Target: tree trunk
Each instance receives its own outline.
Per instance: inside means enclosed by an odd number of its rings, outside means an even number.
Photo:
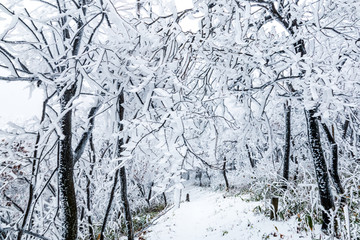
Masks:
[[[134,235],[133,224],[132,220],[130,204],[127,197],[127,180],[125,166],[124,166],[120,168],[121,198],[124,208],[125,218],[127,230],[128,240],[134,240]],[[123,126],[122,122],[124,119],[124,107],[121,105],[124,104],[124,94],[123,90],[122,90],[118,99],[117,107],[119,108],[117,109],[118,115],[118,121],[119,131],[122,132],[123,130]],[[124,150],[124,139],[122,138],[118,138],[117,145],[117,156],[118,158],[122,157],[122,153]]]
[[[147,198],[145,199],[149,207],[150,207],[150,200],[152,196],[152,189],[154,185],[154,182],[151,182],[149,189],[149,192]]]
[[[142,5],[140,1],[141,0],[137,0],[136,8],[137,18],[140,19],[140,15],[141,5]]]
[[[342,138],[345,139],[346,137],[347,132],[349,125],[350,121],[347,119],[346,118],[343,128],[343,133]]]
[[[247,144],[245,146],[247,150],[250,163],[251,167],[254,168],[255,168],[255,161],[256,160],[252,159],[250,150]]]
[[[132,219],[130,205],[127,196],[127,184],[126,171],[124,166],[120,168],[120,172],[121,192],[121,198],[124,208],[127,231],[128,240],[134,240],[134,235],[133,224]]]
[[[291,106],[286,103],[285,108],[285,140],[284,153],[284,157],[283,164],[284,162],[283,169],[283,177],[286,182],[288,182],[289,178],[289,167],[290,153],[290,149],[291,139],[290,141],[291,135]],[[286,183],[283,187],[285,190],[287,187]]]
[[[320,139],[320,135],[318,123],[316,116],[315,118],[316,109],[306,110],[306,115],[308,127],[308,135],[310,146],[311,151],[314,163],[317,180],[318,185],[321,204],[324,209],[323,212],[323,220],[322,229],[327,230],[329,226],[330,220],[330,209],[334,207],[333,199],[330,187],[329,178],[326,164]]]
[[[343,195],[344,194],[344,190],[342,186],[340,178],[338,172],[338,146],[335,141],[335,139],[333,135],[331,135],[330,131],[325,123],[322,123],[322,126],[326,134],[328,140],[331,146],[332,158],[331,158],[329,171],[336,190],[337,194],[341,195],[341,202],[343,205],[346,201],[346,200]]]
[[[226,159],[224,156],[223,167],[222,172],[224,177],[226,189],[226,191],[229,191],[229,184],[228,179],[226,173]]]
[[[74,96],[76,88],[74,84],[71,88],[66,90],[60,100],[61,112],[66,112],[60,122],[61,131],[63,135],[59,142],[59,146],[58,181],[59,189],[60,207],[60,211],[62,211],[63,225],[63,234],[62,239],[67,240],[73,240],[77,239],[77,208],[75,191],[73,175],[73,162],[72,139],[72,109],[68,110],[71,106],[70,102]]]
[[[87,182],[86,186],[87,202],[87,208],[88,212],[91,212],[91,182],[90,177],[92,176],[94,165],[96,161],[95,149],[93,141],[93,137],[92,132],[89,139],[90,148],[91,150],[90,161],[91,167],[90,165],[89,177],[88,175],[86,176]],[[89,226],[88,225],[89,235],[89,240],[94,240],[94,236],[93,225],[91,214],[89,214],[87,218],[88,218],[88,222]]]
[[[115,173],[114,178],[113,187],[112,187],[110,195],[109,200],[105,214],[101,230],[100,235],[97,239],[102,240],[104,240],[104,233],[106,226],[109,213],[110,213],[111,207],[115,193],[116,187],[118,181],[119,169],[117,169]]]

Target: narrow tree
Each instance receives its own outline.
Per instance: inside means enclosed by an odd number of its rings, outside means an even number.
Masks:
[[[333,199],[330,187],[329,177],[327,172],[327,168],[320,139],[320,135],[318,121],[316,115],[316,109],[311,109],[306,111],[307,122],[308,126],[307,128],[310,147],[313,159],[319,191],[321,204],[324,208],[323,213],[323,220],[322,229],[327,230],[329,226],[330,222],[330,211],[334,206]]]
[[[289,180],[289,168],[290,156],[291,136],[291,107],[287,102],[284,107],[285,111],[285,143],[284,150],[283,169],[283,177],[286,182]],[[287,185],[282,186],[286,189],[287,187]]]
[[[127,178],[126,173],[125,166],[120,167],[120,171],[121,195],[121,200],[124,207],[125,221],[126,223],[128,240],[134,240],[134,235],[133,224],[132,220],[130,204],[128,200],[127,191]],[[123,133],[124,127],[122,122],[124,119],[124,90],[121,90],[120,95],[118,99],[117,105],[118,123],[119,133]],[[124,138],[122,137],[118,137],[117,144],[117,151],[116,153],[118,158],[121,158],[123,154],[124,148]]]
[[[119,175],[120,177],[121,199],[124,209],[125,220],[127,231],[128,240],[134,240],[134,233],[131,212],[130,204],[128,200],[127,193],[127,180],[125,166],[121,166],[120,168],[116,170],[114,177],[113,184],[110,194],[108,203],[103,222],[99,239],[102,240],[104,239],[104,234],[109,214],[110,214],[112,203],[114,199],[117,184],[119,180]],[[122,89],[117,99],[116,108],[118,133],[123,135],[124,127],[122,122],[124,119],[124,112],[125,114],[123,103],[124,105],[124,90]],[[116,158],[120,158],[123,157],[124,145],[124,140],[123,136],[117,138],[116,145]],[[120,160],[119,164],[123,163]]]

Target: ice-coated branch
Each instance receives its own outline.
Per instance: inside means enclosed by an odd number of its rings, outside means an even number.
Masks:
[[[90,137],[93,130],[94,126],[95,115],[102,105],[99,101],[96,106],[91,108],[88,115],[89,122],[87,128],[82,135],[82,136],[74,152],[74,164],[79,160],[84,151],[86,145]]]
[[[22,213],[24,213],[24,211],[15,201],[5,194],[5,192],[3,193],[4,195],[4,197],[14,205],[14,207]]]

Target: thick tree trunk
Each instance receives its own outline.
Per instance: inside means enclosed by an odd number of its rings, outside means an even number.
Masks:
[[[331,158],[329,171],[336,190],[337,194],[341,195],[341,202],[343,205],[346,201],[345,197],[343,196],[344,192],[338,172],[338,145],[336,144],[334,136],[330,133],[330,131],[325,123],[322,123],[322,126],[326,134],[328,140],[331,146],[332,158]]]
[[[75,191],[73,175],[73,162],[72,139],[72,110],[68,110],[71,106],[70,102],[74,96],[75,92],[75,88],[74,84],[71,88],[66,90],[60,100],[61,108],[61,113],[66,112],[60,122],[61,126],[60,127],[63,135],[60,139],[59,146],[58,178],[59,192],[61,217],[63,218],[63,234],[62,239],[67,240],[73,240],[77,239],[77,208]]]
[[[308,127],[308,135],[310,146],[311,151],[314,163],[317,180],[318,185],[321,204],[324,209],[323,212],[323,220],[322,229],[327,230],[329,226],[330,220],[330,209],[334,207],[333,199],[330,187],[329,178],[327,170],[326,162],[324,157],[323,150],[321,145],[319,128],[317,118],[315,115],[316,113],[316,109],[312,109],[307,111],[306,110],[306,115]]]
[[[290,155],[291,135],[291,106],[287,104],[285,106],[285,144],[284,148],[283,173],[283,177],[286,182],[289,180],[289,167]],[[285,190],[287,187],[286,183],[283,187]]]
[[[125,219],[127,230],[128,240],[134,240],[134,235],[133,224],[132,220],[130,204],[127,197],[127,180],[125,166],[124,166],[120,168],[121,198],[124,207]],[[122,132],[123,130],[123,124],[121,123],[124,119],[124,108],[122,105],[124,102],[124,93],[122,90],[119,97],[117,105],[118,109],[117,111],[118,113],[119,127],[119,131]],[[118,138],[117,145],[117,156],[119,159],[122,155],[123,150],[124,152],[124,139],[122,138]]]

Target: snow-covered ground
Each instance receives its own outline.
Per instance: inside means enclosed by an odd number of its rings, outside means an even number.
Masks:
[[[185,198],[187,192],[190,194],[190,202],[182,202],[180,208],[173,208],[154,222],[154,224],[143,232],[137,239],[142,240],[200,240],[204,239],[209,240],[244,240],[249,239],[253,240],[264,239],[327,239],[319,236],[320,232],[320,226],[316,226],[315,232],[303,232],[297,233],[297,219],[293,218],[285,222],[279,221],[271,221],[262,214],[258,214],[253,210],[258,206],[263,207],[263,203],[259,202],[251,202],[243,200],[245,196],[228,196],[222,192],[215,192],[202,188],[192,188],[190,189],[183,189],[182,197]]]

